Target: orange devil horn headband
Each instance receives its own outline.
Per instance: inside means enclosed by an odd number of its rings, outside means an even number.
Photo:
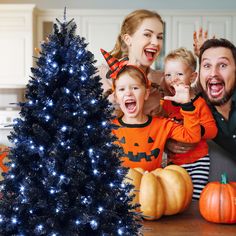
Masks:
[[[109,53],[102,49],[100,49],[108,65],[109,66],[112,73],[111,72],[110,77],[113,79],[117,79],[118,74],[123,71],[123,69],[127,66],[132,67],[141,72],[146,81],[148,88],[150,85],[150,83],[145,74],[140,68],[134,65],[128,64],[128,60],[123,60],[119,61],[118,59],[114,57]]]
[[[120,61],[116,58],[114,57],[109,53],[102,49],[100,49],[108,65],[109,66],[112,73],[110,75],[111,78],[116,79],[119,72],[120,73],[122,71],[126,64],[127,66],[128,62],[129,61]]]

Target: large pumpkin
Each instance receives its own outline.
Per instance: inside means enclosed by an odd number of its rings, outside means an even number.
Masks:
[[[170,165],[163,169],[159,168],[151,172],[145,172],[139,169],[130,169],[128,174],[128,178],[134,186],[134,192],[136,195],[133,203],[140,203],[140,210],[142,213],[144,218],[148,220],[154,220],[159,218],[163,215],[171,215],[179,213],[185,210],[191,202],[193,189],[191,178],[185,169],[179,166],[175,165]]]
[[[221,178],[221,182],[211,182],[206,185],[202,192],[200,196],[199,203],[199,207],[201,215],[208,221],[216,223],[224,223],[231,224],[236,223],[236,182],[228,182],[226,174],[222,174]]]

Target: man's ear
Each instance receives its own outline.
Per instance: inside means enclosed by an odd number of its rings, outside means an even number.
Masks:
[[[131,46],[131,38],[129,34],[124,34],[123,36],[123,40],[127,46]]]
[[[196,72],[193,72],[191,76],[190,81],[191,84],[194,83],[198,75],[199,74],[195,71]]]
[[[148,87],[145,92],[144,100],[146,100],[144,101],[148,100],[150,93],[150,89]]]

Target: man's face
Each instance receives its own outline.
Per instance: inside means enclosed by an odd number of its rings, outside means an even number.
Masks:
[[[227,48],[221,47],[215,48],[210,48],[205,51],[202,56],[202,59],[200,67],[200,83],[204,93],[211,104],[218,106],[225,104],[231,97],[233,93],[235,88],[236,72],[236,67],[234,59],[231,50]]]

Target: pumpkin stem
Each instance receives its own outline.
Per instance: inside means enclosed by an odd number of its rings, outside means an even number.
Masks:
[[[222,173],[224,174],[221,174],[221,184],[227,184],[228,182],[228,178],[226,173]]]

